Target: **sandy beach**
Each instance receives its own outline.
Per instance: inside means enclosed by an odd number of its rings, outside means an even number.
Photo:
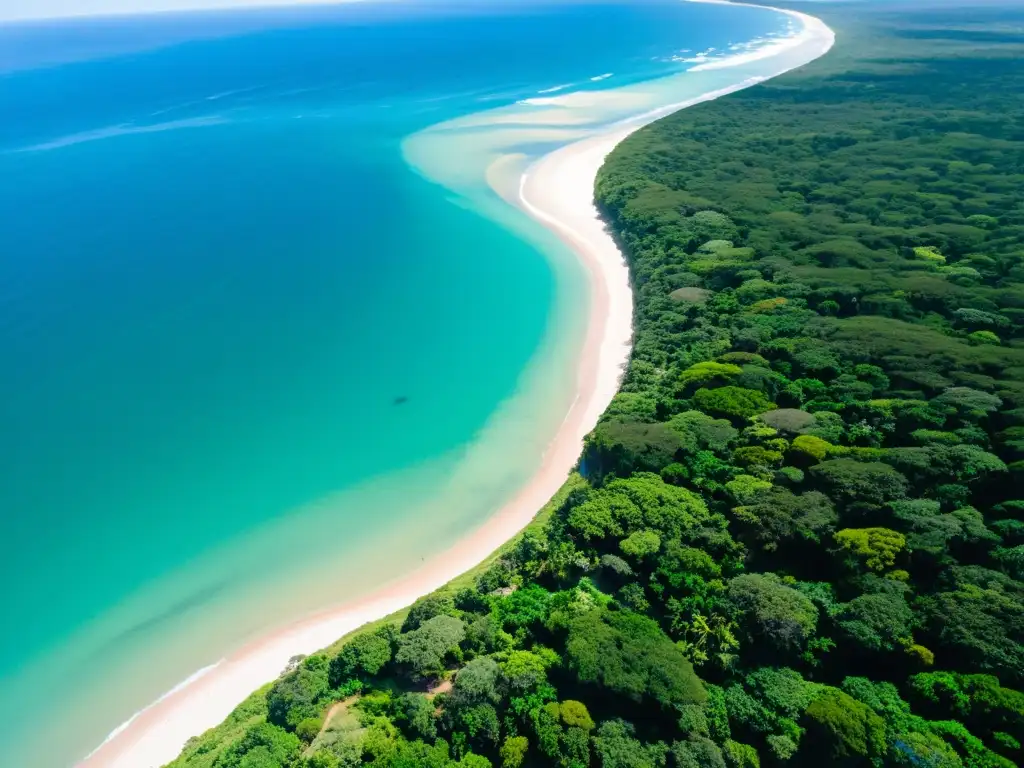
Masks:
[[[524,211],[558,235],[575,253],[588,273],[590,297],[587,332],[578,367],[575,400],[545,454],[542,467],[524,488],[481,527],[404,578],[387,585],[363,601],[337,606],[254,642],[190,678],[115,731],[102,746],[79,764],[91,768],[156,768],[174,759],[188,739],[221,722],[245,697],[280,674],[292,656],[312,653],[360,626],[393,613],[477,565],[526,526],[542,506],[558,491],[578,461],[585,437],[614,396],[629,356],[633,306],[628,267],[594,206],[593,183],[607,154],[631,133],[667,113],[735,91],[807,63],[827,52],[835,39],[830,29],[818,19],[797,12],[783,11],[801,23],[801,32],[756,50],[700,66],[722,68],[762,61],[768,73],[681,103],[660,106],[548,154],[530,166],[520,181],[517,203]],[[769,64],[778,57],[780,68],[774,72]]]

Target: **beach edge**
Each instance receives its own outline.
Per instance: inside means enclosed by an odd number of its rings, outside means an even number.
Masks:
[[[260,638],[180,684],[113,731],[97,749],[77,764],[81,768],[158,768],[177,759],[188,740],[221,723],[237,705],[283,672],[282,659],[338,644],[346,636],[368,624],[396,617],[418,598],[444,588],[491,561],[538,518],[553,511],[557,499],[574,481],[573,473],[583,449],[583,441],[617,393],[631,352],[633,298],[629,267],[594,202],[594,183],[608,153],[635,131],[681,109],[732,93],[796,69],[828,53],[836,36],[822,20],[804,13],[765,5],[724,0],[686,0],[698,2],[766,8],[798,19],[804,28],[793,40],[815,55],[765,77],[746,81],[681,103],[667,105],[609,127],[607,132],[577,141],[543,156],[527,169],[520,181],[518,200],[510,201],[559,237],[579,259],[588,276],[590,299],[586,336],[580,356],[575,399],[536,472],[516,496],[472,533],[415,571],[360,600],[339,605]]]

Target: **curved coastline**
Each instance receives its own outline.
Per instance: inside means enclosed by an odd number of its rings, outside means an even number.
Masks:
[[[627,264],[599,215],[593,199],[594,182],[607,154],[631,133],[667,114],[750,86],[803,65],[827,53],[836,36],[821,20],[800,12],[726,0],[688,0],[698,2],[756,7],[785,14],[801,23],[801,31],[754,51],[696,65],[691,72],[736,68],[747,76],[733,84],[681,101],[658,106],[617,121],[542,156],[524,169],[518,168],[518,187],[488,174],[488,184],[506,200],[555,234],[576,256],[586,271],[590,298],[585,339],[577,368],[575,399],[544,455],[540,469],[518,493],[483,525],[410,574],[383,587],[366,598],[328,609],[252,642],[231,655],[193,675],[113,731],[97,749],[77,765],[90,768],[156,768],[176,758],[186,741],[223,720],[247,695],[279,676],[291,656],[314,652],[363,625],[393,614],[477,565],[523,529],[564,483],[580,457],[584,440],[617,391],[629,356],[632,331],[632,293]],[[533,101],[538,104],[572,108],[571,93]],[[779,68],[753,74],[744,72],[748,65],[778,62]]]

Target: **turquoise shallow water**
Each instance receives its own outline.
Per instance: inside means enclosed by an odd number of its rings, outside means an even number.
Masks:
[[[0,585],[0,745],[19,765],[66,766],[163,690],[252,636],[322,606],[364,593],[482,520],[529,476],[567,407],[587,300],[582,272],[553,239],[510,210],[497,222],[487,192],[423,177],[433,165],[482,179],[481,156],[456,142],[428,144],[415,173],[403,155],[403,142],[429,126],[546,94],[621,88],[683,71],[691,54],[781,32],[786,23],[771,12],[706,5],[612,3],[360,5],[340,8],[86,21],[0,28],[0,358]],[[33,728],[44,712],[64,725],[41,743]]]

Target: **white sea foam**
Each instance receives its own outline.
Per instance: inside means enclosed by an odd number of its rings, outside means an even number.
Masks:
[[[47,142],[13,150],[15,152],[35,152],[55,150],[79,144],[132,135],[154,133],[192,128],[199,128],[220,125],[228,122],[226,118],[219,116],[208,116],[144,125],[139,125],[128,123],[72,134]]]
[[[593,82],[599,82],[611,78],[615,73],[607,73],[589,78]]]
[[[97,753],[102,747],[126,731],[138,718],[170,697],[192,685],[216,669],[224,661],[222,660],[202,668],[164,693],[150,705],[135,713],[123,723],[111,731],[103,742],[84,759],[87,760]]]
[[[540,90],[536,93],[543,94],[554,93],[571,87],[573,86],[572,82],[567,84],[563,84]]]

